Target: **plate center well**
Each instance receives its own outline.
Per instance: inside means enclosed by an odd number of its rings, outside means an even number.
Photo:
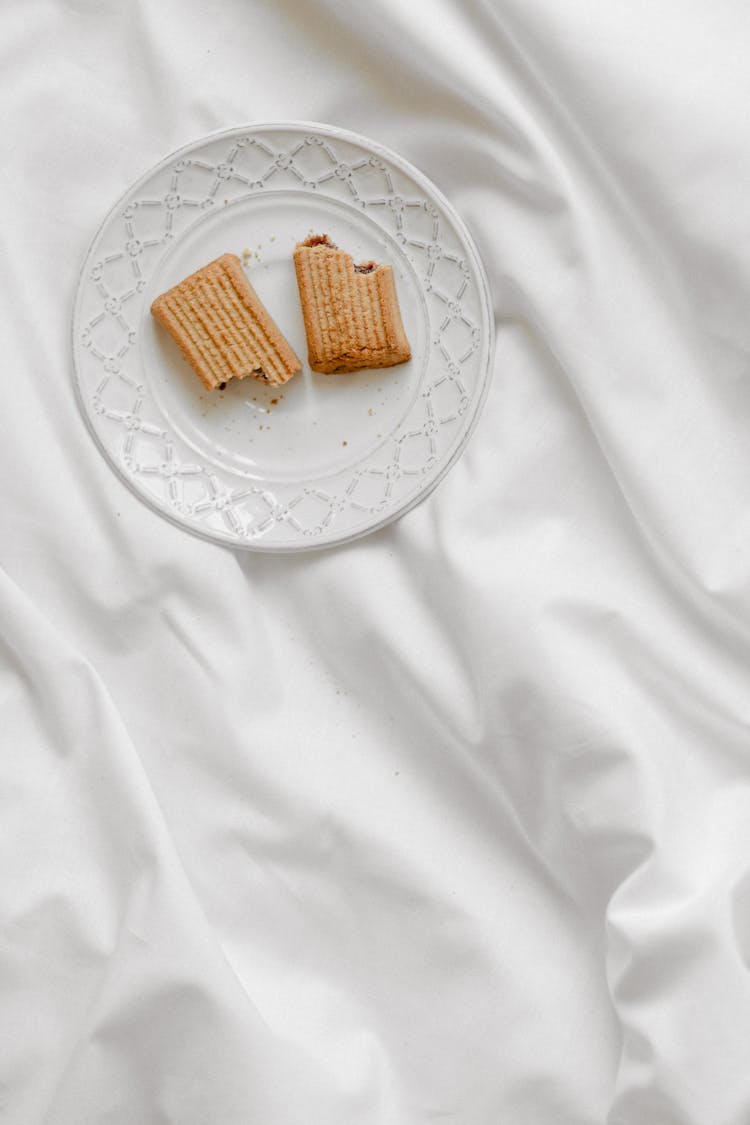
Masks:
[[[429,322],[421,287],[409,260],[396,240],[353,206],[298,190],[259,193],[224,205],[220,201],[173,244],[150,282],[141,327],[143,376],[167,425],[198,454],[219,468],[259,482],[306,481],[335,473],[369,456],[398,428],[417,395],[429,352]],[[249,250],[245,274],[304,365],[302,371],[283,387],[270,387],[255,379],[231,380],[224,391],[207,392],[166,332],[152,319],[149,310],[152,299],[222,253],[233,252],[241,258]],[[311,233],[326,233],[358,261],[372,258],[393,266],[404,326],[412,348],[412,361],[397,367],[338,375],[321,375],[310,370],[292,255],[295,244]]]

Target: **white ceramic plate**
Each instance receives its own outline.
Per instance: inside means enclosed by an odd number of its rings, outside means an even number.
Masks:
[[[80,277],[73,322],[74,371],[81,408],[101,450],[135,493],[156,510],[188,530],[233,546],[258,550],[291,551],[333,545],[368,533],[404,513],[434,487],[463,449],[485,397],[491,370],[493,323],[487,283],[479,256],[460,218],[428,179],[405,161],[372,141],[332,127],[306,123],[252,125],[210,135],[170,155],[135,184],[109,213],[90,246]],[[312,232],[326,233],[357,260],[374,259],[393,265],[404,325],[412,348],[412,361],[394,368],[328,376],[304,370],[279,389],[245,378],[209,395],[149,311],[153,298],[224,251],[244,256],[249,279],[301,360],[308,355],[292,259],[295,243]]]

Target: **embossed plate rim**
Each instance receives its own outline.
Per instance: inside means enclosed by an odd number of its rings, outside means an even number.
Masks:
[[[324,550],[354,541],[381,529],[412,510],[433,491],[459,459],[476,427],[488,394],[493,368],[495,328],[488,278],[475,243],[466,225],[452,204],[427,176],[405,158],[381,143],[354,131],[319,122],[300,120],[247,122],[213,131],[183,144],[150,167],[120,195],[108,210],[89,241],[79,270],[71,324],[70,342],[74,391],[84,422],[96,445],[113,471],[139,500],[180,529],[216,544],[246,551],[285,554]],[[379,516],[324,540],[302,539],[296,541],[276,542],[262,538],[247,538],[190,521],[146,491],[114,456],[97,430],[87,408],[78,370],[75,334],[87,279],[85,272],[95,247],[118,209],[152,177],[199,146],[210,144],[225,137],[256,133],[269,133],[275,130],[295,130],[319,134],[357,146],[390,163],[408,177],[443,210],[468,252],[472,275],[477,284],[483,317],[482,329],[486,334],[486,357],[483,368],[477,375],[477,387],[466,424],[453,450],[415,493]]]

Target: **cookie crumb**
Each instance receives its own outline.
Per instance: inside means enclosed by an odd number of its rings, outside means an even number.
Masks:
[[[342,442],[342,446],[346,446],[348,445],[348,441],[344,440]]]

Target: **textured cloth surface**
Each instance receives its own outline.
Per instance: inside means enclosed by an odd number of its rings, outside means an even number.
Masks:
[[[0,1118],[4,1125],[459,1125],[746,1125],[750,1120],[750,692],[750,382],[747,311],[750,303],[749,7],[737,0],[604,4],[591,0],[354,0],[181,0],[6,0],[0,7],[3,407],[0,417],[0,700]],[[78,413],[70,370],[70,322],[77,275],[90,237],[114,200],[151,165],[192,138],[246,121],[315,120],[353,129],[398,151],[432,178],[468,223],[488,268],[497,327],[494,380],[482,418],[464,455],[430,498],[396,524],[343,548],[291,558],[242,555],[192,537],[151,512],[119,482],[94,445]]]

